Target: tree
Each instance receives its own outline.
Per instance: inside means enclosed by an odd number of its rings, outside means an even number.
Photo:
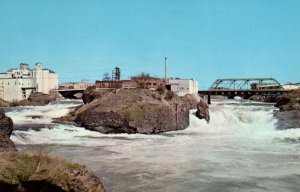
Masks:
[[[146,79],[150,77],[149,73],[142,72],[137,76],[144,79]]]
[[[107,72],[103,74],[103,81],[110,81],[111,79],[110,74],[109,76],[109,72],[108,74]]]

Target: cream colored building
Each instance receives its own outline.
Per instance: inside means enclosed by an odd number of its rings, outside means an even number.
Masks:
[[[0,98],[6,101],[18,101],[23,99],[27,99],[32,91],[41,92],[46,94],[50,94],[50,90],[58,88],[58,74],[48,69],[43,69],[41,63],[37,63],[34,69],[30,69],[28,64],[21,63],[19,69],[15,68],[8,71],[4,73],[0,73]]]
[[[196,80],[190,79],[180,79],[177,78],[173,79],[167,79],[166,83],[165,85],[167,89],[172,91],[176,93],[180,96],[182,96],[186,94],[191,94],[198,93],[198,83]]]
[[[299,90],[300,88],[300,83],[285,83],[287,84],[283,84],[282,87],[286,90]]]

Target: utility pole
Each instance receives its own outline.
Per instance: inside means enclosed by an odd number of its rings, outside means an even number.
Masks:
[[[167,57],[165,57],[165,82],[167,79]]]

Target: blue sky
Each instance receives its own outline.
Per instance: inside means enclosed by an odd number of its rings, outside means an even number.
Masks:
[[[300,82],[300,0],[148,0],[4,0],[0,0],[0,71],[3,72],[24,62],[32,66],[37,62],[42,62],[44,66],[58,72],[60,76],[60,82],[73,81],[79,81],[83,78],[93,80],[102,78],[104,72],[110,72],[116,66],[121,67],[122,79],[142,72],[147,72],[154,76],[163,77],[164,73],[164,56],[168,57],[168,75],[174,77],[193,78],[199,81],[199,89],[208,88],[216,78],[273,77],[282,82]]]

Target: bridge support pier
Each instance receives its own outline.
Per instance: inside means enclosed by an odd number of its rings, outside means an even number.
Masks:
[[[211,97],[210,92],[207,97],[207,102],[210,106],[211,102]]]

